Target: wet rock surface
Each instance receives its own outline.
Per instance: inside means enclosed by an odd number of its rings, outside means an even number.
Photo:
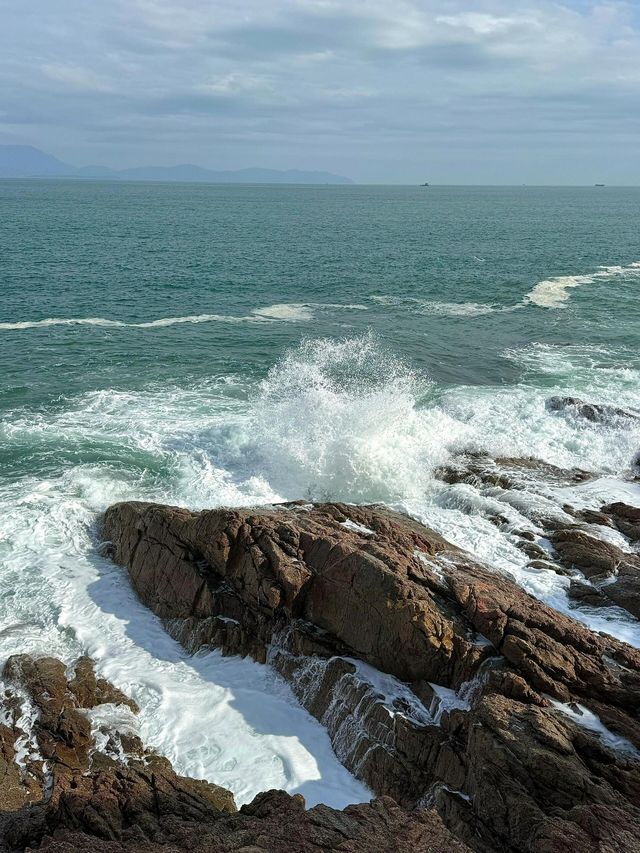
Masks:
[[[640,653],[613,638],[597,634],[532,598],[508,578],[486,568],[421,524],[382,507],[294,504],[259,510],[214,510],[197,513],[153,504],[123,503],[110,508],[104,518],[104,535],[112,558],[126,567],[141,599],[164,619],[169,631],[191,649],[210,645],[270,662],[288,680],[302,704],[326,725],[339,758],[380,796],[390,795],[405,808],[435,808],[450,831],[473,850],[558,851],[640,850],[640,720]],[[551,560],[569,563],[578,577],[575,548],[584,542],[560,528]],[[608,572],[617,556],[606,549],[589,558],[599,573]]]
[[[492,458],[485,454],[459,456],[453,463],[435,472],[440,479],[452,485],[467,484],[486,497],[498,494],[502,497],[522,491],[532,498],[528,507],[524,501],[515,501],[521,513],[526,514],[534,530],[517,529],[509,518],[498,513],[489,518],[508,538],[511,543],[530,558],[529,567],[550,570],[570,578],[569,596],[581,606],[619,607],[640,619],[640,508],[618,501],[595,508],[575,508],[569,504],[559,505],[550,489],[576,487],[591,480],[594,475],[578,469],[563,469],[535,459]],[[602,417],[637,417],[609,407],[596,407],[607,411],[600,413]],[[571,398],[558,398],[560,408],[584,403]],[[608,530],[620,534],[620,544],[613,542]]]
[[[303,798],[278,791],[266,791],[238,811],[231,793],[213,784],[177,776],[167,760],[145,749],[139,737],[111,726],[95,731],[86,712],[108,703],[134,713],[135,704],[110,684],[96,677],[91,660],[82,657],[69,679],[64,663],[52,658],[34,659],[23,654],[9,659],[3,673],[5,689],[1,704],[5,723],[0,726],[0,851],[39,849],[60,853],[192,851],[265,851],[309,853],[330,850],[342,851],[405,850],[464,853],[469,849],[450,834],[433,808],[407,812],[387,797],[339,811],[322,805],[306,811]]]
[[[594,476],[590,472],[576,468],[570,469],[562,468],[532,457],[492,457],[483,453],[467,454],[455,458],[451,463],[436,470],[434,475],[450,485],[461,483],[482,487],[496,487],[506,490],[525,488],[532,480],[544,478],[544,482],[559,485],[575,484],[590,480]]]
[[[549,411],[567,413],[594,423],[607,424],[623,422],[631,422],[639,420],[638,415],[615,406],[591,403],[572,396],[553,396],[547,400],[546,406]]]
[[[574,513],[575,517],[587,523],[580,526],[569,526],[549,533],[558,560],[566,569],[579,572],[584,579],[574,578],[571,583],[570,594],[574,599],[593,605],[609,606],[615,604],[640,619],[640,553],[633,549],[639,538],[640,509],[619,502],[603,506],[598,511],[582,510]],[[616,530],[628,541],[627,549],[622,548],[610,541],[600,538],[602,527]]]

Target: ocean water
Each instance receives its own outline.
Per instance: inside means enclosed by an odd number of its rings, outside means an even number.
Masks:
[[[640,624],[613,607],[595,611],[570,604],[564,577],[530,568],[509,531],[489,521],[498,512],[515,528],[535,529],[531,510],[560,514],[564,503],[595,507],[616,497],[640,505],[640,487],[627,476],[640,447],[640,422],[591,423],[544,407],[549,396],[562,393],[640,411],[640,190],[620,188],[269,187],[0,180],[0,663],[14,652],[52,653],[70,661],[81,652],[93,655],[100,671],[140,702],[139,733],[186,774],[224,784],[244,803],[260,790],[278,786],[339,807],[370,795],[336,760],[322,727],[297,706],[288,688],[268,668],[215,654],[187,656],[132,594],[124,571],[98,556],[96,518],[109,503],[127,498],[158,500],[195,508],[259,504],[297,498],[382,501],[411,513],[548,603],[594,627],[640,646]],[[526,490],[479,490],[467,484],[448,486],[434,477],[434,469],[466,451],[538,458],[562,467],[580,467],[597,475],[580,487],[535,481]]]

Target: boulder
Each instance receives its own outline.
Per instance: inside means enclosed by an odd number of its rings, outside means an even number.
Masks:
[[[549,534],[560,561],[566,568],[578,570],[595,585],[592,594],[587,594],[586,588],[578,582],[572,584],[571,593],[573,597],[590,604],[616,604],[640,619],[640,555],[625,551],[610,542],[602,540],[590,532],[578,527],[567,527]]]
[[[260,509],[222,509],[199,512],[129,501],[109,508],[102,525],[109,555],[127,568],[139,597],[163,619],[169,631],[191,649],[213,645],[271,663],[288,680],[302,704],[326,725],[338,757],[380,796],[391,796],[404,807],[433,806],[449,829],[473,850],[554,851],[569,849],[599,852],[605,826],[610,849],[635,850],[629,839],[640,837],[640,729],[637,712],[640,689],[640,653],[613,638],[597,634],[531,597],[507,577],[484,566],[418,522],[382,507],[357,507],[340,504],[290,504]],[[603,551],[598,571],[609,570],[614,555]],[[583,542],[575,536],[561,540],[576,547]],[[600,718],[597,727],[581,722]]]
[[[616,528],[632,542],[636,542],[640,541],[640,507],[631,506],[621,502],[616,502],[601,507],[601,513],[609,518],[610,524]]]

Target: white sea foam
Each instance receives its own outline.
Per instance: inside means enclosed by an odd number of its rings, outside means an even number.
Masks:
[[[640,276],[640,261],[624,266],[616,265],[602,266],[595,272],[584,274],[559,276],[539,282],[524,298],[524,302],[547,308],[560,308],[569,298],[569,290],[587,284],[591,284],[597,281],[608,280],[621,276]]]
[[[575,703],[562,703],[547,695],[546,697],[553,707],[569,718],[575,723],[597,735],[610,748],[627,753],[634,758],[640,758],[640,753],[628,739],[613,732],[605,726],[597,715],[581,704]]]
[[[97,660],[98,671],[135,699],[142,709],[136,724],[144,741],[172,760],[177,771],[198,778],[207,778],[232,789],[241,803],[250,800],[258,791],[273,787],[302,792],[310,802],[328,802],[336,806],[369,798],[368,791],[337,762],[323,727],[296,704],[288,687],[268,668],[247,660],[223,657],[217,652],[190,658],[166,633],[159,620],[137,600],[122,569],[97,556],[90,533],[94,512],[110,500],[131,495],[133,490],[117,469],[89,466],[83,470],[73,469],[52,481],[25,483],[0,495],[3,511],[0,526],[0,569],[5,600],[2,618],[15,620],[27,612],[38,621],[38,629],[14,635],[0,644],[0,660],[17,650],[40,654],[55,654],[68,661],[85,652]],[[138,486],[137,495],[144,496],[144,486]]]
[[[483,316],[489,314],[513,309],[502,306],[472,302],[464,303],[459,303],[432,301],[423,301],[419,307],[419,313],[447,316],[457,316],[464,317]]]
[[[402,307],[409,307],[413,313],[419,314],[458,317],[467,317],[482,316],[498,312],[509,312],[520,306],[504,306],[497,304],[491,304],[472,302],[448,302],[412,297],[398,297],[383,295],[373,295],[372,300],[383,305],[394,305]]]
[[[217,322],[234,324],[267,321],[296,322],[307,322],[313,319],[316,310],[330,309],[353,310],[366,310],[366,306],[356,304],[318,303],[282,303],[253,309],[249,315],[239,316],[206,313],[195,315],[169,317],[140,322],[129,322],[98,317],[90,318],[48,318],[40,320],[31,320],[0,323],[0,331],[23,330],[56,326],[95,326],[109,328],[128,328],[149,329],[184,324],[197,324]]]
[[[239,378],[215,380],[188,388],[172,387],[132,392],[106,390],[91,392],[50,410],[9,412],[0,426],[2,444],[19,459],[25,449],[54,473],[0,483],[0,568],[4,607],[0,619],[0,659],[16,651],[58,655],[67,661],[84,652],[97,658],[99,671],[136,699],[142,708],[139,724],[142,738],[172,759],[180,772],[209,779],[232,788],[242,802],[268,786],[302,791],[310,803],[322,801],[341,806],[369,795],[338,763],[321,726],[295,704],[289,689],[267,667],[214,654],[190,658],[166,634],[158,620],[136,600],[123,571],[96,555],[90,529],[97,513],[118,499],[146,499],[193,507],[262,504],[308,496],[360,502],[382,501],[411,513],[497,571],[507,573],[542,600],[592,626],[640,646],[640,623],[614,608],[572,609],[567,593],[568,580],[552,571],[531,569],[507,529],[531,528],[530,509],[548,513],[568,502],[596,507],[610,495],[640,442],[639,429],[578,422],[547,411],[543,401],[552,393],[589,394],[589,400],[627,406],[638,391],[638,379],[600,354],[593,364],[576,369],[581,357],[569,348],[522,351],[511,356],[546,365],[543,388],[460,388],[438,393],[427,380],[411,372],[370,335],[341,341],[308,341],[282,359],[257,389]],[[584,468],[606,475],[569,493],[534,483],[527,489],[481,491],[468,484],[450,486],[433,479],[433,470],[460,451],[482,449],[495,455],[536,456],[554,464]],[[625,484],[626,502],[640,504],[640,486]],[[498,512],[509,519],[506,532],[489,519]],[[62,455],[73,464],[49,466]]]
[[[434,300],[417,297],[378,294],[371,297],[373,301],[383,305],[402,307],[409,309],[412,313],[456,317],[478,317],[496,313],[509,313],[530,305],[553,309],[562,307],[569,299],[571,289],[596,282],[610,280],[621,277],[640,277],[640,260],[624,266],[620,265],[601,266],[593,272],[588,273],[558,276],[538,282],[520,302],[510,305],[470,302],[453,302]]]
[[[352,310],[367,310],[367,306],[359,304],[317,303],[282,303],[260,308],[252,309],[252,316],[272,320],[309,321],[313,319],[317,310],[325,309]]]
[[[161,318],[151,321],[133,323],[97,317],[93,318],[47,318],[42,320],[9,322],[0,323],[0,330],[6,331],[13,330],[22,330],[58,326],[93,326],[109,328],[154,328],[170,326],[178,324],[195,324],[213,322],[240,323],[249,321],[256,318],[248,317],[237,317],[213,314],[202,314],[180,317],[173,317]]]

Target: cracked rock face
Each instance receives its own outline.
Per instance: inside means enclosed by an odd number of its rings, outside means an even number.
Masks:
[[[405,807],[434,807],[453,834],[473,850],[568,851],[640,850],[640,721],[640,654],[609,636],[599,635],[532,598],[508,578],[490,571],[419,523],[381,507],[356,507],[339,504],[291,504],[256,510],[222,509],[193,513],[179,508],[128,502],[109,508],[104,519],[104,534],[112,559],[126,566],[139,597],[163,619],[169,631],[191,649],[210,645],[270,662],[288,680],[301,703],[326,725],[338,757],[379,795],[389,795]]]
[[[433,809],[408,812],[386,797],[339,812],[323,805],[307,811],[302,797],[278,791],[264,792],[237,812],[231,792],[209,783],[177,776],[167,760],[145,749],[137,736],[114,729],[96,731],[88,713],[106,702],[136,714],[135,703],[103,679],[96,678],[92,661],[81,657],[71,677],[60,660],[19,655],[9,659],[2,674],[6,689],[0,705],[4,721],[0,726],[0,850],[44,849],[53,853],[121,853],[156,853],[230,851],[262,851],[312,853],[331,850],[359,853],[381,849],[468,853],[468,848],[452,836]]]

